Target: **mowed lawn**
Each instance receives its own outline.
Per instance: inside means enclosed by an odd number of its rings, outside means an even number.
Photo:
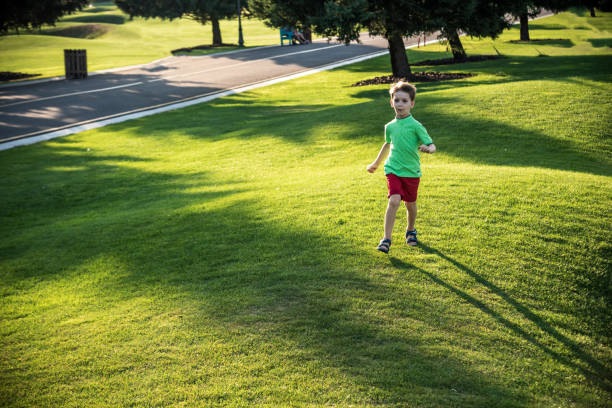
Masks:
[[[19,36],[12,32],[0,38],[0,71],[17,72],[37,75],[37,78],[65,75],[63,49],[87,49],[88,68],[90,72],[99,70],[146,63],[172,55],[170,51],[182,48],[212,44],[212,24],[203,25],[193,20],[186,18],[171,20],[135,18],[131,21],[128,15],[120,11],[113,2],[98,2],[74,14],[63,17],[55,26],[45,26],[41,30],[21,31]],[[245,46],[274,45],[280,44],[278,30],[266,27],[261,20],[242,18]],[[238,20],[234,19],[220,21],[223,43],[238,45]],[[231,46],[210,51],[228,51]]]
[[[210,406],[313,407],[609,407],[612,387],[611,308],[612,186],[610,13],[595,18],[566,13],[531,23],[534,44],[520,44],[516,27],[495,41],[464,39],[468,53],[505,54],[501,60],[414,69],[475,73],[474,78],[420,84],[413,115],[426,126],[439,151],[423,157],[417,226],[421,243],[416,249],[402,244],[406,218],[400,211],[389,256],[376,251],[387,201],[383,171],[370,175],[365,170],[383,143],[383,125],[393,118],[386,86],[350,87],[357,81],[390,73],[388,58],[380,58],[183,109],[0,153],[0,350],[0,405],[14,407],[127,407]],[[411,62],[449,56],[441,45],[407,51]]]

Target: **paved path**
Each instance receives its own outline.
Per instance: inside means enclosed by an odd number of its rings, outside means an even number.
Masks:
[[[0,87],[0,143],[26,138],[76,126],[181,102],[261,82],[310,70],[349,59],[365,56],[386,50],[387,42],[383,38],[364,35],[360,44],[354,43],[349,46],[337,43],[317,42],[308,45],[263,47],[236,52],[198,57],[169,57],[153,63],[129,69],[91,76],[85,80],[60,80],[6,87]],[[407,46],[417,40],[406,40]]]

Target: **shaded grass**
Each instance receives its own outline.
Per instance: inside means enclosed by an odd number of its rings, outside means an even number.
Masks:
[[[93,39],[102,36],[112,29],[112,28],[102,24],[85,24],[77,26],[55,29],[50,29],[43,32],[48,35],[66,37],[89,39]]]
[[[83,15],[63,18],[61,22],[68,22],[91,23],[95,23],[118,24],[124,24],[128,18],[126,16],[118,14],[109,14],[97,15],[93,15]]]
[[[575,45],[571,40],[567,39],[534,39],[536,40],[525,41],[515,40],[511,40],[512,43],[521,44],[532,44],[541,45],[556,46],[570,48]]]
[[[382,143],[382,125],[392,118],[386,87],[352,88],[349,84],[389,72],[386,57],[196,106],[0,153],[1,188],[0,291],[0,404],[4,406],[294,406],[519,407],[527,406],[606,407],[610,397],[611,340],[610,333],[611,186],[609,56],[563,29],[576,46],[545,49],[551,57],[540,59],[529,45],[465,41],[471,54],[499,45],[507,59],[435,68],[478,73],[476,77],[460,81],[420,84],[414,114],[435,139],[439,152],[422,158],[424,175],[419,196],[419,248],[408,248],[401,243],[404,223],[400,215],[390,258],[374,251],[381,232],[386,192],[383,176],[364,172]],[[408,51],[412,61],[448,56],[442,46]],[[558,25],[588,24],[587,20],[564,14],[548,21]],[[546,30],[547,39],[558,33]]]
[[[612,38],[606,38],[604,39],[589,39],[593,47],[608,47],[608,48],[612,47]]]

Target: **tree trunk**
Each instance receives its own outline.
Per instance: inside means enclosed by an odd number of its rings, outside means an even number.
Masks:
[[[221,46],[222,44],[222,39],[219,21],[216,17],[211,17],[212,29],[213,34],[212,45],[215,46]]]
[[[462,44],[458,32],[454,29],[447,31],[447,37],[451,50],[453,54],[453,59],[455,62],[464,61],[468,58]]]
[[[391,63],[393,77],[398,78],[404,78],[408,80],[411,76],[411,70],[408,61],[402,36],[398,34],[393,34],[386,36],[389,44],[389,51]]]
[[[596,17],[596,15],[595,8],[593,7],[590,8],[590,13],[591,17]]]
[[[528,17],[527,13],[524,13],[520,15],[520,40],[523,41],[530,41],[528,22]]]

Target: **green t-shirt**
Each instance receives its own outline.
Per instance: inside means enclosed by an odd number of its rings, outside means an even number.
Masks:
[[[433,143],[424,126],[411,116],[400,119],[395,119],[385,125],[385,142],[391,144],[391,148],[389,156],[386,161],[384,166],[385,174],[394,174],[400,177],[421,177],[419,153],[418,147],[422,144],[429,144]]]

